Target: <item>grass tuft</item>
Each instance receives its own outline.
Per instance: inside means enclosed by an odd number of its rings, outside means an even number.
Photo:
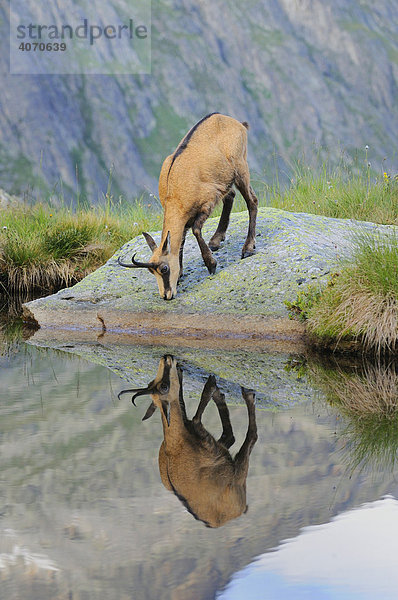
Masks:
[[[55,227],[45,232],[43,238],[43,249],[55,259],[69,258],[73,256],[93,239],[94,239],[96,234],[95,227],[90,227],[87,223],[83,222],[76,223],[72,222],[70,223],[61,223]]]
[[[301,309],[306,318],[307,330],[318,343],[327,345],[334,344],[337,349],[341,341],[353,339],[362,343],[365,350],[379,354],[387,351],[394,352],[398,350],[397,340],[398,336],[398,238],[393,232],[390,236],[376,239],[365,236],[356,240],[357,247],[351,264],[344,267],[339,275],[335,275],[326,288],[319,295],[307,294],[307,304]]]
[[[77,282],[109,259],[120,246],[144,230],[158,229],[161,225],[162,220],[160,212],[149,212],[139,202],[133,206],[113,207],[107,202],[106,206],[73,212],[64,208],[57,209],[41,204],[32,207],[23,205],[13,206],[0,211],[0,286],[8,292],[22,294],[36,290],[51,291]]]
[[[330,168],[327,163],[323,164],[319,170],[311,169],[299,162],[292,168],[293,174],[288,188],[282,189],[278,186],[265,189],[267,205],[293,212],[303,212],[337,218],[343,218],[367,221],[386,224],[398,224],[398,177],[384,172],[379,175],[374,175],[367,166],[353,170],[352,166],[343,162],[334,169]]]

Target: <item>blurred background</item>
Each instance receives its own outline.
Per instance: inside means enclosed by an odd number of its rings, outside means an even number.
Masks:
[[[270,182],[276,178],[289,179],[293,163],[301,159],[309,166],[322,164],[325,160],[335,165],[343,157],[350,164],[369,145],[368,159],[375,170],[389,172],[396,157],[398,133],[397,91],[398,71],[397,3],[393,0],[381,0],[376,3],[365,0],[249,0],[241,2],[234,0],[152,0],[152,46],[151,75],[9,75],[9,11],[6,3],[0,5],[2,50],[0,57],[0,186],[10,193],[34,199],[52,197],[75,198],[77,187],[80,201],[98,202],[111,184],[114,198],[132,199],[142,194],[157,193],[157,179],[163,159],[171,152],[188,129],[206,113],[218,111],[249,122],[249,160],[254,180]],[[98,22],[116,22],[132,13],[136,4],[130,0],[111,0],[96,3]],[[44,0],[39,4],[43,22],[56,21],[63,9],[56,3]],[[38,12],[35,0],[23,0],[23,11]],[[19,10],[20,1],[12,0],[13,10]],[[69,0],[77,8],[86,4],[76,0]]]

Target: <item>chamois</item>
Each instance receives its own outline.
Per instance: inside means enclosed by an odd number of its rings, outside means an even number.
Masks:
[[[133,268],[148,268],[156,277],[160,296],[166,300],[172,300],[176,295],[178,281],[183,272],[183,248],[187,231],[190,227],[196,238],[205,264],[210,274],[215,274],[217,262],[211,252],[218,249],[225,236],[235,195],[234,186],[240,191],[246,202],[249,214],[249,224],[247,237],[242,249],[242,259],[255,253],[255,231],[258,201],[250,183],[250,176],[247,160],[247,134],[248,124],[218,113],[213,113],[201,119],[184,137],[173,154],[169,155],[163,163],[159,179],[159,196],[164,212],[163,227],[159,247],[148,233],[142,233],[153,254],[148,263],[136,261],[134,254],[131,263],[123,263],[119,257],[118,261],[121,266]],[[223,200],[223,209],[217,229],[207,246],[201,232],[204,223],[220,200]]]
[[[150,394],[152,401],[143,419],[149,418],[154,412],[156,407],[160,407],[164,438],[159,451],[159,470],[164,487],[175,494],[193,516],[211,527],[218,527],[246,512],[246,482],[250,453],[257,439],[257,433],[255,413],[255,395],[253,391],[241,387],[242,395],[247,406],[249,422],[246,437],[234,460],[228,450],[235,441],[224,394],[220,392],[214,376],[210,376],[205,384],[197,410],[192,420],[187,419],[182,386],[182,371],[174,357],[166,354],[160,361],[156,378],[145,388],[120,391],[119,397],[125,393],[134,393],[132,400],[134,404],[137,396]],[[201,420],[204,410],[212,398],[216,403],[223,429],[221,437],[218,441],[203,427]]]

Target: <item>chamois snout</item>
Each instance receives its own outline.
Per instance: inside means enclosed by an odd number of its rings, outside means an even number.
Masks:
[[[153,271],[158,285],[159,296],[163,299],[169,301],[175,298],[177,294],[177,286],[179,271],[179,265],[174,262],[171,256],[161,256],[159,260],[159,266]]]

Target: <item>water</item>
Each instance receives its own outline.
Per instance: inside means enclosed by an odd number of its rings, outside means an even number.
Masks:
[[[286,354],[254,351],[140,347],[109,339],[45,342],[38,337],[29,343],[2,344],[0,408],[0,598],[49,600],[200,599],[361,599],[398,597],[398,583],[395,571],[398,484],[395,477],[395,425],[392,405],[396,388],[395,372],[383,367],[363,369],[325,364]],[[180,439],[177,459],[186,456],[187,476],[175,462],[167,465],[169,479],[159,472],[159,450],[164,439],[161,413],[164,417],[166,437],[176,424],[181,388],[189,419],[196,413],[206,383],[208,392],[225,395],[235,442],[230,449],[232,456],[243,446],[248,434],[250,388],[256,392],[255,422],[258,438],[249,434],[248,475],[239,481],[238,499],[226,502],[218,484],[231,476],[231,460],[223,455],[216,465],[208,449],[198,451],[199,443]],[[223,431],[217,404],[210,399],[203,413],[203,426],[218,439]],[[354,400],[361,399],[363,409],[371,394],[387,414],[376,419],[369,409],[359,420]],[[151,396],[137,396],[135,408],[130,401],[134,392],[118,395],[122,390],[146,387],[155,379],[150,391],[157,393],[157,409],[151,410]],[[219,407],[224,419],[224,442],[232,442],[222,398]],[[182,385],[178,376],[177,362],[182,373]],[[63,347],[62,351],[39,346]],[[142,421],[148,409],[152,416]]]
[[[273,552],[269,552],[260,556],[250,565],[234,576],[224,592],[218,596],[219,600],[286,598],[290,599],[333,598],[337,599],[358,598],[370,600],[376,597],[385,600],[393,600],[397,598],[398,582],[398,574],[396,568],[396,559],[398,548],[398,502],[390,496],[344,512],[327,523],[305,528],[297,537],[285,541]]]

